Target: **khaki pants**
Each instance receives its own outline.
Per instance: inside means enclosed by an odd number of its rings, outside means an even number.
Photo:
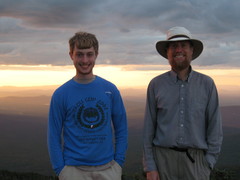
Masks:
[[[114,161],[111,161],[110,163],[100,166],[65,166],[59,175],[59,180],[121,180],[122,170],[122,169],[118,163]]]
[[[204,153],[202,150],[192,149],[188,149],[189,153],[191,156],[195,161],[195,163],[192,162],[186,154],[186,152],[181,152],[177,151],[167,148],[155,147],[154,149],[154,153],[155,159],[160,177],[161,180],[209,180],[211,171],[207,162],[205,158]]]

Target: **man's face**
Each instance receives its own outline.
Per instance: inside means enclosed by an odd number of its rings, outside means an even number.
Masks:
[[[169,62],[173,69],[173,70],[178,71],[184,70],[185,69],[189,67],[192,59],[193,49],[189,41],[179,41],[175,42],[170,42],[167,50],[167,54]]]
[[[70,53],[70,56],[73,61],[73,63],[76,69],[78,77],[79,76],[89,77],[93,75],[93,71],[92,71],[95,64],[96,58],[97,58],[97,54],[94,49],[93,47],[86,49],[79,49],[75,47],[72,53]]]

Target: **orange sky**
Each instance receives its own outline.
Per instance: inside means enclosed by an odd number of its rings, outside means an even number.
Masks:
[[[19,86],[17,87],[27,86],[57,85],[64,83],[75,75],[75,70],[72,65],[68,66],[52,66],[48,65],[34,66],[29,66],[13,65],[9,66],[5,65],[0,65],[0,78],[1,76],[0,86]],[[156,76],[170,69],[168,65],[124,65],[120,66],[106,65],[96,65],[94,69],[94,74],[98,75],[112,82],[121,88],[128,87],[146,87],[151,79]],[[231,90],[240,92],[240,69],[236,69],[230,68],[226,69],[220,68],[209,69],[211,68],[192,67],[196,70],[210,76],[214,79],[218,88],[232,89]]]

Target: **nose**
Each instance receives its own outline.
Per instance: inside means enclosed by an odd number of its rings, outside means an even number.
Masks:
[[[83,54],[81,60],[83,62],[87,62],[88,58],[86,54]]]

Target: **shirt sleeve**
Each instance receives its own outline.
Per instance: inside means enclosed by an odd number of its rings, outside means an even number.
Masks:
[[[59,175],[64,166],[64,162],[62,148],[62,139],[61,139],[64,115],[63,106],[62,108],[63,104],[60,101],[58,97],[56,97],[56,94],[52,96],[49,113],[48,128],[48,134],[47,138],[48,144],[48,149],[51,163],[56,174]]]
[[[152,171],[157,170],[156,164],[154,160],[153,153],[153,139],[155,135],[156,122],[157,116],[157,112],[156,103],[154,95],[154,90],[152,86],[152,83],[150,83],[148,87],[147,94],[146,105],[145,109],[144,124],[143,151],[143,161],[144,171]]]
[[[116,90],[114,96],[113,95],[112,114],[112,120],[114,129],[115,137],[115,151],[114,160],[122,167],[125,160],[125,156],[128,144],[128,133],[127,120],[125,108],[120,94],[118,90]]]
[[[213,81],[211,88],[211,94],[210,92],[209,102],[207,107],[206,116],[208,124],[207,125],[207,139],[208,149],[206,152],[206,158],[210,166],[210,168],[213,168],[217,160],[220,153],[223,138],[222,125],[222,120],[220,112],[218,96],[217,90],[215,85]]]

